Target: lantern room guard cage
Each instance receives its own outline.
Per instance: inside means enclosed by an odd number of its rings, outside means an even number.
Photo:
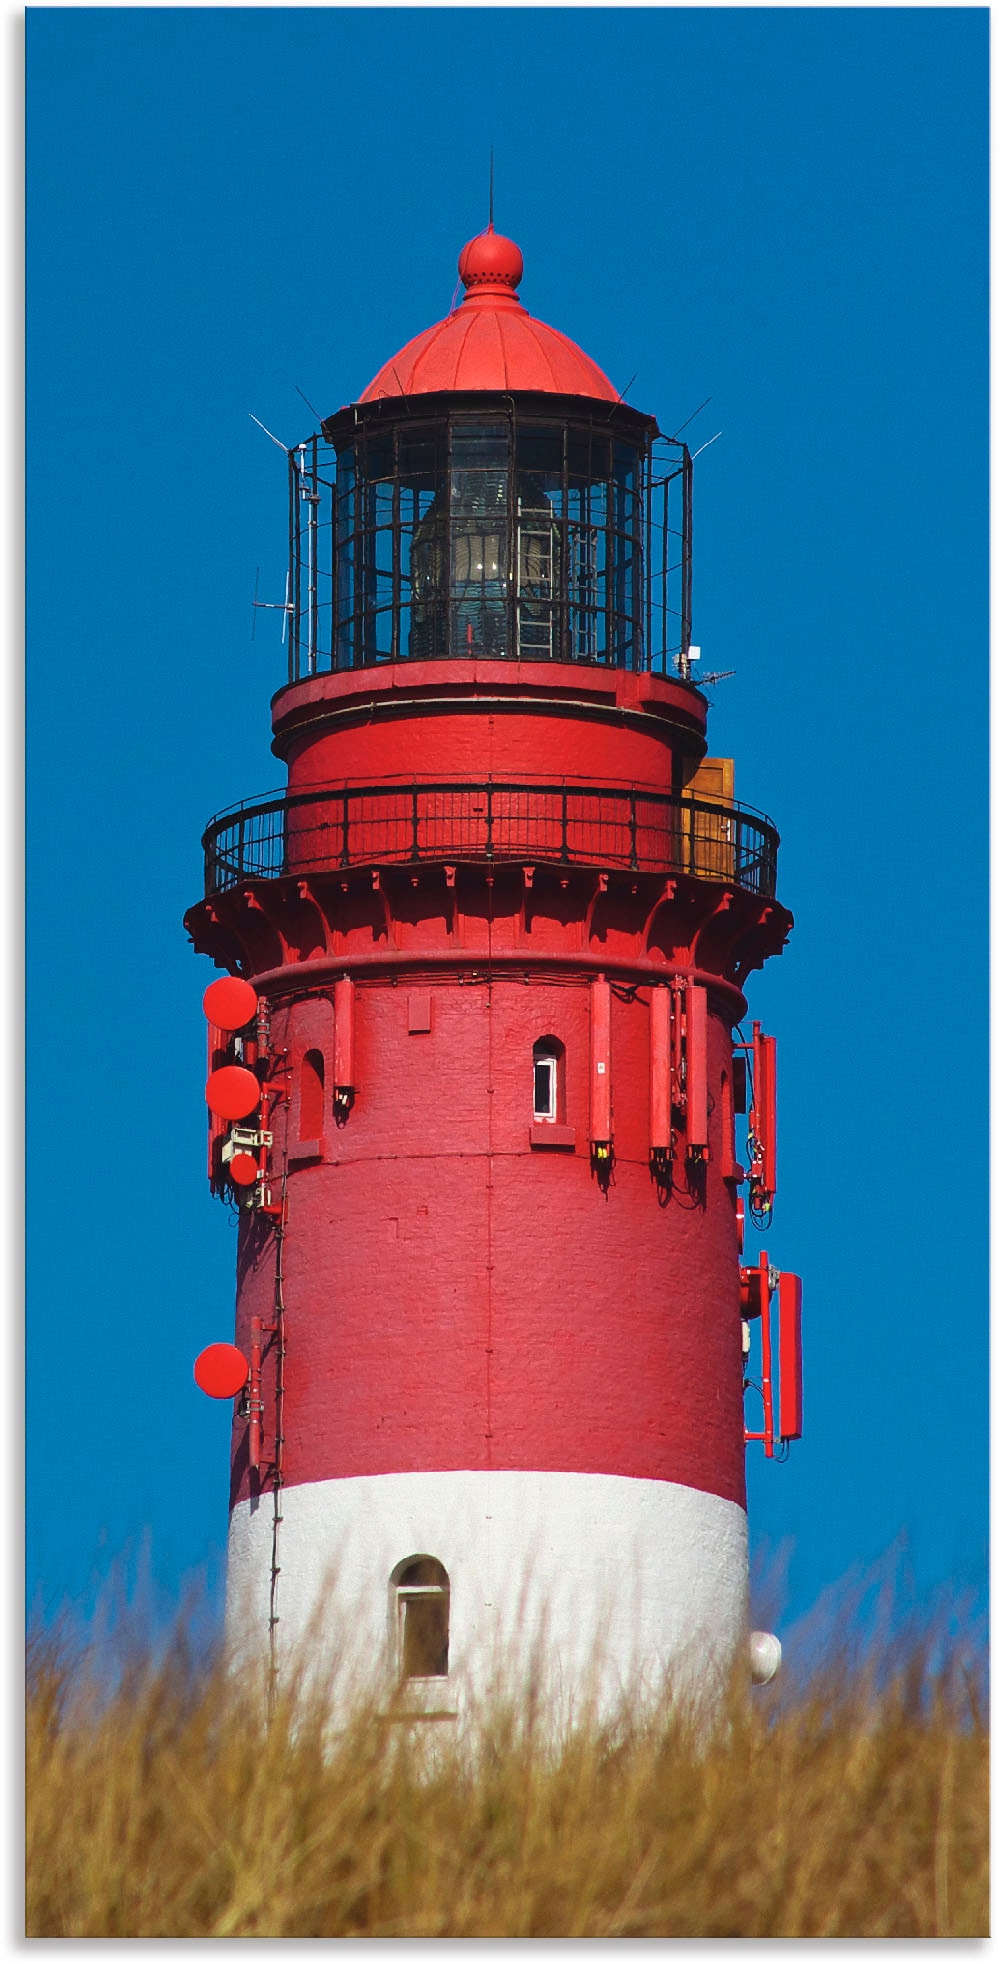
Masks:
[[[355,403],[324,422],[319,431],[289,451],[288,678],[291,683],[322,673],[410,660],[458,658],[572,662],[690,678],[693,462],[686,443],[661,435],[654,421],[621,403],[607,405],[576,397],[446,393]]]

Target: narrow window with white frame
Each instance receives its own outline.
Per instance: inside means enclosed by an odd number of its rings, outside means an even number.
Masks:
[[[564,1059],[564,1048],[554,1037],[544,1037],[535,1043],[533,1050],[533,1113],[535,1122],[558,1122],[564,1097],[563,1071]]]

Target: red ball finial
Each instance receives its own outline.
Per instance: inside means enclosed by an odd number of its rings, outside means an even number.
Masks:
[[[486,230],[467,243],[461,252],[458,263],[459,275],[466,289],[472,290],[484,287],[494,287],[513,292],[520,283],[523,275],[523,260],[521,252],[514,242],[494,231],[491,225]]]

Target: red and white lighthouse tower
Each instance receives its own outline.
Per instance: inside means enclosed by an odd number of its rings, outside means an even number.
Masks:
[[[658,1682],[667,1667],[730,1660],[748,1637],[744,1440],[759,1436],[769,1456],[801,1429],[798,1284],[742,1248],[743,1203],[758,1227],[768,1225],[775,1181],[774,1041],[743,1032],[745,975],[783,947],[792,919],[775,897],[777,835],[767,819],[734,803],[732,763],[706,757],[706,702],[691,678],[691,460],[565,336],[531,317],[519,299],[521,252],[490,228],[461,252],[462,304],[388,361],[365,392],[290,454],[289,680],[272,701],[273,746],[289,775],[274,797],[225,811],[206,830],[206,895],[186,916],[193,943],[227,973],[209,988],[210,1182],[240,1210],[235,1352],[219,1344],[198,1361],[205,1387],[235,1396],[227,1614],[230,1636],[281,1663],[309,1631],[356,1650],[423,1704],[449,1711],[491,1668],[499,1641],[508,1663],[544,1654],[563,1690],[576,1692],[597,1641],[610,1689]]]

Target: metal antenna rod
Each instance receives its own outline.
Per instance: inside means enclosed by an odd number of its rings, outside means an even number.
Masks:
[[[273,434],[252,412],[248,412],[252,421],[269,437],[271,441],[284,450],[290,455],[291,453],[287,446],[282,443],[280,439]]]
[[[674,433],[678,437],[684,428],[688,426],[701,412],[708,404],[713,399],[709,396],[690,414]]]
[[[319,421],[321,421],[320,413],[297,384],[294,386],[297,392]]]
[[[489,229],[493,231],[494,225],[494,155],[493,148],[491,144],[490,149],[489,182]]]

